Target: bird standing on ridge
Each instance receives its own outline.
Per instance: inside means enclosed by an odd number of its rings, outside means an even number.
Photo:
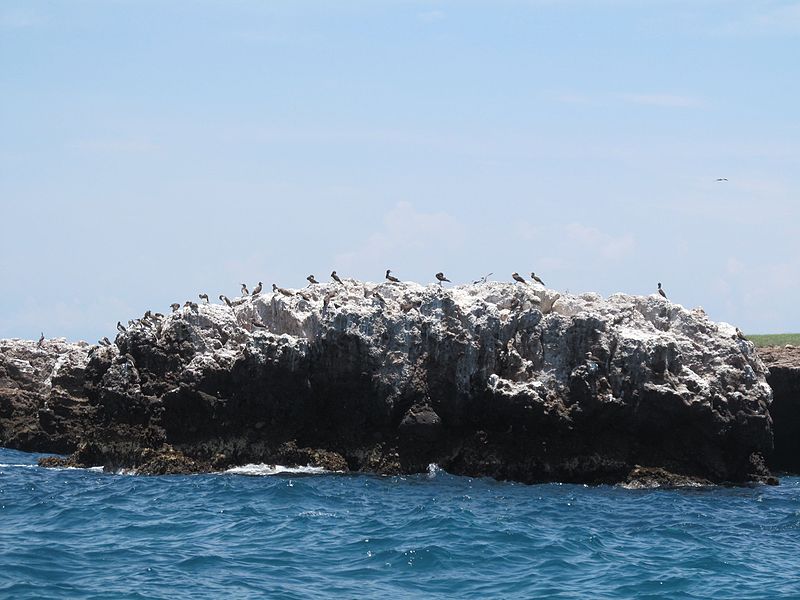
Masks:
[[[241,286],[241,290],[242,296],[246,296],[249,295],[248,288],[247,290],[246,284],[242,283]]]
[[[317,284],[319,283],[315,278],[313,274],[312,274],[305,278],[309,281],[309,285],[313,284]]]
[[[387,269],[385,276],[385,279],[391,282],[397,283],[401,281],[397,278],[391,275],[391,270]]]
[[[332,271],[330,276],[332,279],[340,284],[344,283],[342,281],[337,274],[335,270],[333,271]]]
[[[120,322],[119,320],[117,323],[117,330],[120,332],[126,332],[127,330]]]
[[[231,302],[225,295],[221,294],[220,293],[219,298],[220,300],[224,302],[227,306],[232,308],[232,304]]]
[[[666,300],[667,296],[662,288],[662,285],[659,281],[658,284],[658,288],[657,290],[660,295],[664,298],[665,298]]]
[[[435,276],[438,281],[440,286],[442,286],[443,282],[450,282],[450,280],[446,278],[443,272],[437,272]]]
[[[112,344],[107,336],[105,336],[100,340],[100,344],[105,346],[109,346]]]
[[[42,347],[43,344],[45,339],[43,332],[42,331],[39,339],[37,343],[37,347]]]
[[[538,283],[544,286],[545,285],[543,281],[537,276],[536,276],[534,272],[531,272],[531,278]]]
[[[207,294],[203,293],[202,293],[198,295],[199,298],[205,300],[205,303],[209,303],[209,298]]]
[[[292,291],[282,288],[278,287],[277,285],[273,283],[272,285],[273,293],[280,293],[285,296],[290,297],[295,295]]]
[[[180,307],[179,303],[172,303],[170,306],[172,310],[172,312],[176,312]]]
[[[257,286],[253,289],[252,295],[255,296],[259,294],[262,290],[262,282],[259,281]]]
[[[522,277],[516,272],[515,272],[513,273],[512,274],[512,278],[517,282],[523,283],[527,283],[525,279]]]

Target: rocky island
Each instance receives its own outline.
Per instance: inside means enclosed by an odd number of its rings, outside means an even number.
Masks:
[[[250,463],[311,464],[333,470],[391,474],[420,472],[433,462],[452,473],[533,483],[547,481],[643,484],[774,482],[764,460],[774,448],[767,369],[753,346],[728,324],[711,322],[702,309],[688,310],[659,296],[560,294],[539,284],[483,283],[453,287],[397,282],[374,284],[346,280],[292,291],[277,289],[219,304],[190,303],[163,317],[150,315],[132,322],[110,345],[41,341],[0,340],[0,445],[26,450],[71,455],[42,460],[45,465],[101,466],[150,474],[208,472]]]

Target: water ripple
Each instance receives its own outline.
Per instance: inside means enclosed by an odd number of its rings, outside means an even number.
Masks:
[[[420,476],[386,477],[325,474],[258,465],[236,472],[199,476],[136,477],[81,470],[48,470],[35,467],[36,456],[0,449],[0,598],[194,598],[198,597],[269,598],[457,598],[800,598],[800,478],[785,478],[779,487],[642,490],[555,484],[532,486],[451,476],[434,467]]]

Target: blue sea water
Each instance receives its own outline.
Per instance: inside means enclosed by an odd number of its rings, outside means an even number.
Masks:
[[[784,478],[778,487],[645,490],[553,484],[535,486],[452,476],[433,468],[429,474],[404,477],[289,473],[255,476],[231,473],[190,476],[143,477],[72,469],[50,470],[34,466],[37,456],[0,448],[0,598],[716,598],[800,598],[800,478]]]

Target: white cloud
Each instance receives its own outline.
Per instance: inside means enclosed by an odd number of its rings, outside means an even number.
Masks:
[[[426,24],[430,24],[436,22],[444,20],[446,16],[444,12],[440,10],[433,10],[422,12],[417,14],[417,19],[421,22]]]
[[[625,102],[635,104],[668,108],[693,108],[702,107],[704,104],[701,99],[691,96],[660,93],[636,93],[634,94],[622,94],[618,95],[619,99]]]
[[[607,260],[619,260],[631,254],[635,248],[636,244],[633,236],[629,234],[618,236],[613,236],[595,228],[586,226],[579,223],[572,223],[565,226],[565,231],[570,240],[589,248]]]
[[[383,223],[379,230],[369,235],[359,247],[340,254],[335,257],[335,262],[341,272],[358,273],[381,273],[387,268],[395,269],[400,278],[409,278],[411,269],[423,270],[423,266],[449,255],[462,251],[466,240],[466,229],[459,220],[444,212],[419,212],[409,202],[399,202],[383,217]]]

